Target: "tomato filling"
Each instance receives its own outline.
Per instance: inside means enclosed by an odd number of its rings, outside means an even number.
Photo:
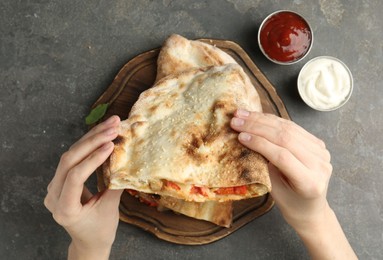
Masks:
[[[137,196],[138,194],[139,193],[135,190],[131,189],[126,189],[126,190],[129,194],[133,196]]]
[[[141,197],[139,197],[140,202],[141,202],[151,207],[157,207],[158,205],[158,203],[157,202],[148,200]]]
[[[179,191],[181,188],[175,183],[171,181],[166,181],[166,186],[176,190]]]
[[[225,187],[218,188],[212,190],[215,194],[220,195],[232,195],[230,194],[239,195],[245,195],[248,191],[246,184],[241,186]],[[190,194],[195,195],[201,195],[205,197],[209,197],[209,188],[201,186],[199,186],[191,185],[190,191]],[[179,191],[181,190],[181,188],[177,183],[170,181],[166,180],[165,182],[165,186],[174,190]]]
[[[227,187],[223,187],[219,188],[215,191],[216,194],[221,195],[226,195],[230,194],[243,195],[247,193],[247,186],[243,185],[244,186]]]
[[[131,189],[125,189],[126,193],[127,192],[132,196],[138,198],[140,202],[152,207],[157,207],[158,205],[158,204],[155,200],[151,200],[144,198],[140,196],[138,191]]]
[[[199,194],[205,196],[205,197],[209,195],[208,194],[206,190],[206,188],[195,186],[193,185],[190,191],[190,194]]]

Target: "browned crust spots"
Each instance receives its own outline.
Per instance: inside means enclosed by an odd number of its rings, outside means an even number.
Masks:
[[[251,174],[249,169],[247,168],[243,168],[241,171],[239,178],[240,179],[245,181],[246,182],[252,182],[253,180],[253,176]]]
[[[184,145],[186,152],[187,155],[195,161],[201,163],[204,161],[205,157],[199,153],[198,149],[203,143],[203,141],[201,137],[198,137],[194,134],[192,134],[192,136],[191,141],[187,143]]]
[[[248,149],[243,149],[245,150],[242,150],[239,156],[240,159],[244,159],[249,156],[252,152]]]
[[[153,105],[153,106],[149,108],[149,110],[152,114],[153,113],[158,109],[158,105]]]
[[[219,109],[224,109],[226,106],[224,102],[220,100],[219,100],[215,102],[212,107],[211,110],[213,112]]]
[[[119,135],[113,140],[113,142],[115,146],[120,145],[123,143],[125,138],[123,136]]]

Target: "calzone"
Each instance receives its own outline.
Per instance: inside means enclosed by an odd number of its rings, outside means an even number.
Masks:
[[[109,160],[103,165],[105,181],[109,189],[133,189],[141,192],[157,194],[195,202],[236,200],[263,195],[271,190],[266,159],[259,154],[248,149],[238,142],[236,133],[231,129],[229,124],[234,112],[237,108],[259,111],[261,106],[258,94],[247,76],[238,64],[228,64],[224,65],[192,69],[160,78],[153,87],[142,93],[130,112],[128,119],[121,122],[119,135],[115,141],[115,148]]]

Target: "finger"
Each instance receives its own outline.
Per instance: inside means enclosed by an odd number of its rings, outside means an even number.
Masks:
[[[321,147],[325,149],[325,143],[321,140],[315,136],[308,132],[303,128],[291,121],[277,116],[272,114],[263,113],[255,112],[251,112],[242,109],[238,109],[234,114],[234,116],[241,119],[245,119],[257,122],[262,125],[270,126],[270,127],[279,129],[282,128],[292,129]]]
[[[272,187],[271,191],[271,195],[278,205],[278,199],[280,198],[280,194],[284,194],[285,188],[286,190],[285,183],[281,178],[281,173],[277,171],[277,168],[275,167],[269,167],[269,172],[270,180]]]
[[[54,196],[48,192],[48,193],[44,199],[44,203],[43,201],[45,207],[52,213],[53,213],[53,212],[54,207],[52,206],[56,204],[56,200]]]
[[[70,148],[69,152],[71,152],[72,157],[69,158],[72,159],[69,163],[69,165],[74,165],[80,162],[79,157],[82,158],[86,157],[88,155],[97,148],[106,143],[116,138],[118,134],[118,130],[116,126],[112,126],[108,128],[107,128],[102,131],[92,135],[89,135],[88,137],[81,140],[77,142]]]
[[[111,212],[117,209],[118,209],[123,191],[125,191],[123,189],[119,190],[117,190],[105,189],[94,196],[85,204],[83,205],[83,209],[86,211],[91,209],[92,207],[96,206],[103,209],[100,211],[107,212]]]
[[[81,201],[81,197],[83,193],[84,187],[84,183],[95,170],[106,160],[113,150],[114,145],[112,142],[108,142],[98,149],[92,153],[85,159],[80,163],[71,169],[68,173],[63,186],[62,191],[60,195],[60,203],[65,207],[69,209],[78,210],[78,208],[82,206]]]
[[[274,129],[274,132],[277,131],[283,132],[296,133],[296,136],[301,139],[304,143],[309,142],[317,145],[322,148],[324,147],[324,143],[314,136],[309,133],[305,130],[291,121],[283,119],[274,115],[257,113],[258,112],[252,112],[247,116],[243,116],[245,112],[236,112],[235,114],[240,116],[236,116],[232,119],[231,124],[234,129],[240,131],[245,131],[253,133],[253,131],[257,131],[259,127],[263,127],[267,129]]]
[[[114,115],[108,118],[108,119],[97,125],[90,130],[81,138],[78,140],[80,141],[89,137],[90,136],[101,132],[108,128],[119,125],[120,119],[118,116]]]
[[[51,180],[47,187],[47,193],[44,199],[44,206],[52,213],[53,213],[54,207],[54,205],[56,205],[58,197],[52,191],[52,184],[53,180]]]
[[[324,161],[325,154],[323,153],[323,149],[309,141],[302,138],[300,134],[286,130],[287,131],[282,131],[278,129],[263,125],[258,125],[253,128],[255,129],[247,129],[247,121],[243,128],[246,128],[242,131],[247,131],[250,133],[264,138],[278,146],[282,147],[288,150],[299,160],[305,165],[309,168],[316,167],[319,161]]]
[[[299,160],[288,150],[273,143],[262,137],[254,135],[247,133],[240,133],[238,137],[239,141],[244,145],[250,149],[255,151],[263,155],[267,159],[274,165],[282,171],[283,171],[287,178],[291,179],[293,182],[298,180],[302,177],[301,175],[309,171],[307,167]]]
[[[53,176],[51,187],[52,193],[59,197],[65,180],[67,175],[68,171],[83,160],[96,149],[104,144],[109,142],[114,139],[118,135],[117,130],[115,126],[110,126],[110,127],[103,130],[103,131],[93,135],[89,135],[88,138],[84,139],[79,143],[76,143],[70,150],[63,154],[61,158],[54,177]]]
[[[98,135],[112,130],[109,129],[113,129],[118,132],[118,128],[120,121],[119,117],[117,116],[113,116],[96,126],[89,131],[75,143],[71,146],[69,150],[71,150],[75,149],[79,146],[80,146],[86,141],[93,138]]]
[[[47,189],[47,194],[44,199],[44,205],[51,213],[53,210],[53,205],[54,205],[57,198],[56,196],[53,196],[51,191],[52,181],[48,184]]]
[[[102,197],[101,206],[106,210],[112,210],[118,207],[120,203],[120,198],[123,191],[123,189],[119,190],[112,190],[108,189],[106,190],[105,190]]]
[[[313,162],[317,162],[318,158],[324,161],[330,161],[330,156],[329,152],[311,138],[307,138],[307,134],[305,135],[297,128],[295,124],[286,123],[290,121],[281,122],[279,125],[262,123],[256,120],[252,120],[249,118],[245,119],[234,117],[231,121],[232,128],[241,132],[246,132],[264,137],[275,144],[283,147],[289,150],[300,160],[308,166]]]
[[[52,185],[52,181],[48,184],[47,188],[47,192],[49,192],[49,190],[50,190]]]
[[[284,194],[290,187],[289,181],[288,181],[287,177],[283,175],[283,172],[282,172],[276,167],[271,163],[269,163],[269,173],[270,179],[272,186],[271,194],[275,200],[276,200],[281,197],[280,194]]]
[[[248,119],[254,121],[258,121],[260,124],[267,125],[274,128],[279,128],[284,124],[288,125],[288,127],[294,127],[296,132],[297,131],[301,133],[301,134],[322,146],[324,145],[324,143],[316,137],[311,134],[301,127],[290,120],[288,120],[272,114],[256,112],[252,112],[240,109],[234,113],[235,116],[239,118]]]

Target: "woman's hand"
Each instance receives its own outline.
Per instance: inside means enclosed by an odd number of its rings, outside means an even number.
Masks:
[[[108,258],[113,241],[114,241],[119,219],[119,212],[118,207],[122,190],[106,190],[95,195],[91,194],[84,184],[90,175],[106,160],[113,150],[114,145],[112,140],[116,138],[118,133],[118,127],[120,120],[117,116],[113,116],[104,122],[96,126],[70,147],[68,151],[63,154],[58,165],[55,175],[48,186],[48,193],[44,201],[45,206],[52,214],[57,223],[63,226],[72,238],[72,242],[70,246],[68,254],[69,258],[76,258],[81,257],[85,259],[91,258],[93,259]]]
[[[232,128],[239,132],[238,140],[245,146],[261,154],[269,160],[269,172],[272,185],[271,194],[286,220],[297,232],[307,247],[312,258],[316,259],[357,259],[345,236],[339,223],[326,198],[329,180],[332,173],[332,167],[330,163],[330,154],[322,141],[291,121],[286,120],[273,115],[241,110],[237,110],[231,122]]]
[[[286,120],[270,114],[265,114],[238,110],[231,122],[233,128],[240,132],[239,137],[240,142],[249,148],[262,154],[270,161],[269,169],[272,186],[272,195],[284,216],[290,225],[296,228],[315,220],[323,213],[328,206],[326,198],[328,184],[332,171],[332,167],[330,163],[330,155],[325,146],[324,142],[309,133],[302,128],[291,121]]]

